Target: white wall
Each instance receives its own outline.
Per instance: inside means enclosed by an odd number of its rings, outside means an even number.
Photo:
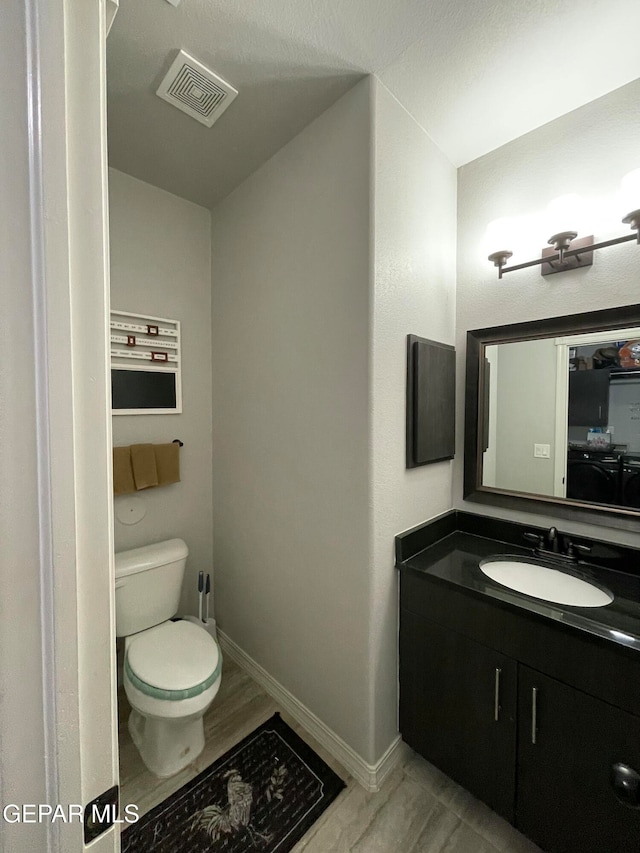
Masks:
[[[383,84],[374,79],[373,245],[374,273],[372,328],[370,348],[372,371],[370,474],[372,501],[372,542],[370,624],[371,705],[374,715],[373,754],[379,758],[397,733],[397,574],[393,567],[394,535],[452,508],[452,465],[448,461],[409,470],[405,469],[406,335],[410,333],[449,344],[454,344],[455,291],[456,170],[417,123]]]
[[[139,312],[181,321],[183,414],[113,416],[114,445],[151,442],[162,443],[178,438],[185,443],[180,452],[181,483],[136,493],[145,504],[147,516],[137,524],[128,526],[115,520],[115,544],[118,551],[173,537],[184,538],[190,551],[181,607],[197,612],[197,571],[212,572],[212,438],[211,415],[211,295],[210,212],[201,207],[115,170],[110,168],[111,305],[116,310]]]
[[[616,194],[621,177],[640,166],[637,142],[640,132],[640,112],[637,107],[640,90],[639,80],[532,132],[461,168],[458,177],[458,267],[457,334],[459,356],[457,455],[454,491],[456,505],[468,510],[543,524],[554,522],[554,518],[485,507],[462,500],[462,467],[464,391],[464,353],[466,330],[585,311],[638,303],[638,251],[628,244],[603,250],[596,255],[593,267],[543,278],[537,269],[514,272],[500,280],[486,258],[489,251],[484,231],[490,222],[503,217],[515,217],[545,211],[550,201],[569,192],[600,199],[599,210]],[[638,536],[602,527],[598,535],[616,541],[638,544]],[[528,248],[531,255],[519,254],[518,261],[534,257],[548,235],[535,235]],[[594,527],[562,521],[562,528],[587,535]],[[627,226],[619,224],[616,231],[623,234]],[[620,209],[619,219],[629,211]]]
[[[615,430],[612,441],[618,444],[626,444],[629,452],[636,453],[640,452],[640,381],[634,380],[611,382],[609,397],[609,424],[614,426]]]
[[[369,239],[370,117],[368,80],[346,94],[224,200],[212,213],[214,462],[214,545],[217,617],[224,632],[366,759],[370,757],[369,672],[370,573],[369,534]]]

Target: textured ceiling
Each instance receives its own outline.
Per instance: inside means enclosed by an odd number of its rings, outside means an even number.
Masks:
[[[123,0],[107,43],[109,152],[111,166],[210,208],[367,73],[375,73],[426,130],[454,164],[461,165],[640,76],[640,52],[636,45],[640,24],[640,2],[632,0],[485,0],[275,0],[183,0],[177,9],[164,0]],[[158,98],[154,92],[180,47],[235,85],[241,94],[210,130]]]

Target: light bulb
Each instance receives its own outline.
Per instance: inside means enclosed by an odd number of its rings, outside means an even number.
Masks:
[[[620,194],[619,192],[621,207],[626,211],[622,219],[623,223],[628,224],[636,232],[637,242],[640,246],[640,169],[636,169],[631,172],[626,174],[621,181]]]
[[[626,215],[629,211],[640,209],[640,168],[626,174],[621,180],[619,197],[621,206],[620,215]]]
[[[483,240],[483,254],[487,254],[502,250],[511,250],[521,261],[533,252],[537,253],[540,241],[536,233],[540,230],[538,221],[539,217],[534,214],[528,214],[515,217],[503,217],[492,221],[487,226]]]
[[[580,236],[587,236],[588,232],[589,210],[591,206],[588,201],[577,194],[572,193],[557,197],[550,202],[547,209],[546,223],[549,236],[559,232],[574,231]]]
[[[513,218],[509,217],[502,217],[489,223],[486,228],[483,240],[483,253],[486,249],[486,253],[504,249],[512,249],[513,240],[515,235]]]

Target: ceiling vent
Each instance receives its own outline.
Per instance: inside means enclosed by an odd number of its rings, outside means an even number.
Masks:
[[[212,125],[228,107],[238,94],[236,89],[181,49],[157,91],[157,95],[208,127]]]

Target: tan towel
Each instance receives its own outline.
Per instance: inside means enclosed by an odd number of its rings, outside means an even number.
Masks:
[[[131,452],[129,446],[113,447],[113,476],[114,494],[115,496],[133,493],[136,489],[133,477],[131,462]]]
[[[131,445],[131,460],[136,491],[159,485],[154,448],[153,444],[138,444],[136,445]]]
[[[180,461],[179,446],[176,442],[175,443],[159,444],[154,445],[155,458],[159,484],[161,486],[180,482]]]

